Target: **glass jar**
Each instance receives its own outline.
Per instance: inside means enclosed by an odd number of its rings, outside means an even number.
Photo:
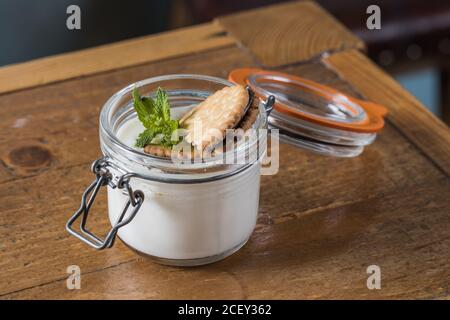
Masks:
[[[164,264],[183,266],[207,264],[227,257],[243,246],[250,236],[255,226],[258,211],[261,159],[266,152],[267,129],[267,110],[271,110],[272,98],[258,104],[259,114],[253,126],[258,134],[245,145],[230,151],[238,158],[254,159],[243,163],[238,161],[224,163],[223,155],[195,163],[186,163],[181,166],[170,159],[150,155],[130,146],[119,136],[129,122],[136,118],[131,93],[134,88],[138,88],[142,96],[152,96],[160,86],[168,93],[172,114],[177,117],[225,86],[234,86],[231,82],[219,78],[200,75],[179,74],[150,78],[130,85],[113,95],[102,108],[100,115],[100,145],[104,157],[94,162],[92,168],[96,178],[83,194],[81,206],[68,222],[66,228],[73,235],[97,249],[104,249],[113,246],[116,235],[128,246]],[[97,193],[102,186],[108,186],[108,213],[112,228],[104,238],[100,238],[85,227],[89,211]],[[81,219],[80,230],[74,230],[73,224],[77,219]]]

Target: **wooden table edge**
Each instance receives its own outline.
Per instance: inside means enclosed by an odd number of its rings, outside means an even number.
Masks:
[[[366,98],[372,101],[386,106],[389,110],[387,120],[400,130],[405,137],[427,156],[432,163],[436,166],[448,177],[450,176],[450,128],[435,116],[410,93],[389,75],[373,63],[366,55],[355,49],[351,49],[335,53],[323,58],[323,63],[334,71],[345,81],[351,85]]]
[[[51,56],[41,58],[21,63],[0,67],[0,94],[40,86],[84,76],[88,76],[100,73],[181,56],[218,48],[234,45],[235,41],[232,37],[228,36],[224,29],[218,24],[211,22],[194,26],[137,38],[130,39],[90,48]]]
[[[355,49],[366,51],[367,47],[364,42],[321,6],[312,0],[299,0],[280,3],[276,3],[266,6],[216,17],[213,22],[227,30],[229,36],[234,38],[237,45],[251,54],[258,65],[265,68],[276,68],[314,61],[320,59],[323,55],[349,49]],[[286,58],[286,52],[280,52],[281,49],[290,52]],[[274,16],[274,19],[267,20],[268,16]],[[328,35],[330,30],[334,32],[333,36]],[[263,25],[257,23],[263,21]],[[309,45],[304,45],[304,41]]]

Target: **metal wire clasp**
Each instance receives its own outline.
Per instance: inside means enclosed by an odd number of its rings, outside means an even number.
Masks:
[[[108,168],[111,164],[107,158],[100,158],[93,162],[92,167],[92,172],[96,175],[96,179],[89,185],[83,193],[80,207],[68,221],[66,225],[66,229],[69,233],[98,250],[112,247],[119,229],[131,222],[139,210],[144,200],[144,193],[140,190],[133,191],[129,183],[130,178],[130,174],[125,174],[120,177],[116,186],[112,181],[113,176]],[[114,225],[103,239],[95,235],[86,228],[87,219],[92,205],[101,187],[109,185],[113,188],[125,189],[128,195],[128,199],[119,217]],[[81,216],[80,230],[77,231],[72,228],[73,223]],[[125,216],[131,205],[131,212],[126,218]]]
[[[269,95],[267,99],[264,103],[264,105],[267,116],[269,116],[273,109],[275,101],[275,96],[271,95]]]

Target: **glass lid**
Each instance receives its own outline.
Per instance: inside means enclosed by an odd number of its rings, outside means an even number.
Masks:
[[[274,95],[277,101],[282,103],[294,112],[299,112],[304,113],[310,116],[333,120],[333,121],[346,123],[359,122],[363,121],[367,116],[364,110],[358,105],[350,101],[343,95],[330,93],[307,83],[295,81],[295,79],[290,79],[274,74],[251,74],[247,80],[249,85],[261,94],[265,96]]]
[[[384,116],[388,113],[385,107],[348,96],[330,87],[322,85],[310,80],[279,72],[250,68],[240,68],[232,71],[229,75],[229,79],[238,84],[250,86],[260,98],[267,99],[269,95],[275,96],[275,110],[282,113],[327,127],[356,132],[372,133],[380,131],[384,125]]]
[[[275,71],[269,71],[253,68],[240,68],[232,71],[229,75],[229,80],[236,83],[249,86],[261,99],[266,99],[271,95],[275,97],[274,109],[268,119],[270,127],[279,129],[280,139],[284,141],[305,149],[323,154],[341,157],[351,157],[360,154],[365,146],[371,144],[375,139],[376,133],[382,129],[387,111],[385,107],[349,96],[327,86],[299,77]]]

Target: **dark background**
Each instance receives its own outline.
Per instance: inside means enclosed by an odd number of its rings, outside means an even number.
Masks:
[[[220,15],[283,1],[265,0],[131,0],[123,1],[87,0],[0,0],[0,66],[29,60],[49,55],[85,48],[107,43],[209,21]],[[318,2],[367,43],[369,56],[377,63],[388,71],[431,110],[450,125],[450,0],[443,1],[431,0],[384,0],[380,1],[364,0],[318,0]],[[66,28],[66,8],[73,3],[81,7],[81,30],[71,31]],[[367,30],[366,25],[366,8],[373,3],[381,8],[381,30]]]

